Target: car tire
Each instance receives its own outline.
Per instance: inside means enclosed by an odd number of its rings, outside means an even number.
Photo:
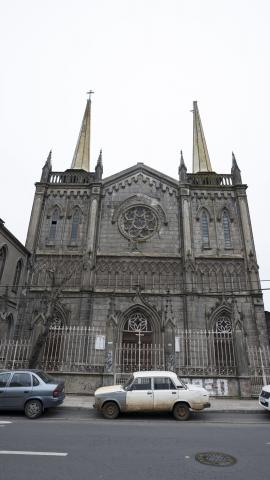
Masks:
[[[43,412],[43,407],[42,402],[36,399],[32,399],[34,400],[30,400],[25,404],[24,411],[24,412],[27,418],[32,419],[34,419],[40,417]]]
[[[183,421],[188,420],[188,419],[190,416],[190,410],[188,405],[184,403],[178,403],[174,406],[173,411],[173,415],[175,419],[179,421]]]
[[[115,419],[119,416],[120,410],[118,406],[115,402],[111,401],[109,401],[104,404],[102,408],[102,414],[104,418],[109,419]]]

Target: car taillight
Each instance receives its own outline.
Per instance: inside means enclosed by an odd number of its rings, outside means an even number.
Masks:
[[[60,394],[61,393],[59,389],[56,388],[53,392],[53,397],[58,397]]]

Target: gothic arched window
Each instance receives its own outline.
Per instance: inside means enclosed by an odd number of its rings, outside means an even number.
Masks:
[[[57,235],[57,223],[58,225],[60,214],[59,216],[59,211],[58,207],[55,207],[53,211],[51,221],[49,233],[49,240],[53,241],[54,240],[56,239]]]
[[[22,270],[23,263],[22,265],[22,260],[18,260],[16,267],[16,268],[13,281],[12,291],[15,293],[17,293],[20,279]]]
[[[225,248],[231,248],[231,240],[230,223],[230,219],[227,210],[224,210],[222,217],[223,227],[224,240]]]
[[[79,232],[80,216],[80,212],[78,208],[74,211],[72,218],[71,233],[71,241],[76,241],[78,238]]]
[[[208,248],[209,246],[209,225],[207,212],[204,210],[202,211],[201,220],[201,226],[202,242],[203,248]]]
[[[0,250],[0,282],[2,277],[5,265],[7,256],[7,249],[4,245]]]

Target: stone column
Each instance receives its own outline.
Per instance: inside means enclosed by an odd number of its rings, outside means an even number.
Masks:
[[[165,362],[165,366],[166,370],[173,371],[175,370],[175,336],[173,328],[170,324],[165,327],[164,338]]]
[[[95,265],[96,249],[96,242],[98,222],[99,201],[100,187],[95,187],[92,189],[91,202],[89,212],[89,218],[87,234],[86,245],[86,262],[84,280],[84,288],[93,288],[94,280],[93,269]]]
[[[191,244],[191,235],[190,214],[190,203],[188,195],[189,195],[189,189],[185,189],[181,188],[180,194],[184,193],[185,196],[181,199],[182,220],[183,234],[182,238],[183,244],[183,252],[185,257],[189,257],[190,256],[192,251]]]
[[[37,239],[41,216],[42,212],[44,196],[45,195],[46,187],[37,183],[36,189],[30,220],[27,236],[26,243],[26,248],[32,253],[34,252]]]
[[[91,202],[89,218],[88,230],[87,235],[87,252],[91,254],[92,255],[94,248],[96,230],[98,201],[96,197],[94,197]]]
[[[237,192],[238,204],[239,206],[241,223],[242,225],[243,239],[246,251],[247,259],[250,254],[256,255],[255,254],[255,252],[251,225],[249,213],[247,202],[246,194],[242,189],[238,191]]]

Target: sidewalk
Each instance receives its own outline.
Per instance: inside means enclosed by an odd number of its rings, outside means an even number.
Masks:
[[[210,398],[211,407],[205,411],[209,412],[213,412],[250,413],[264,413],[265,411],[259,404],[257,399],[245,399],[223,398]],[[93,408],[94,400],[94,395],[86,395],[82,396],[74,395],[66,395],[63,405],[60,406],[60,408],[69,408],[84,409]]]

